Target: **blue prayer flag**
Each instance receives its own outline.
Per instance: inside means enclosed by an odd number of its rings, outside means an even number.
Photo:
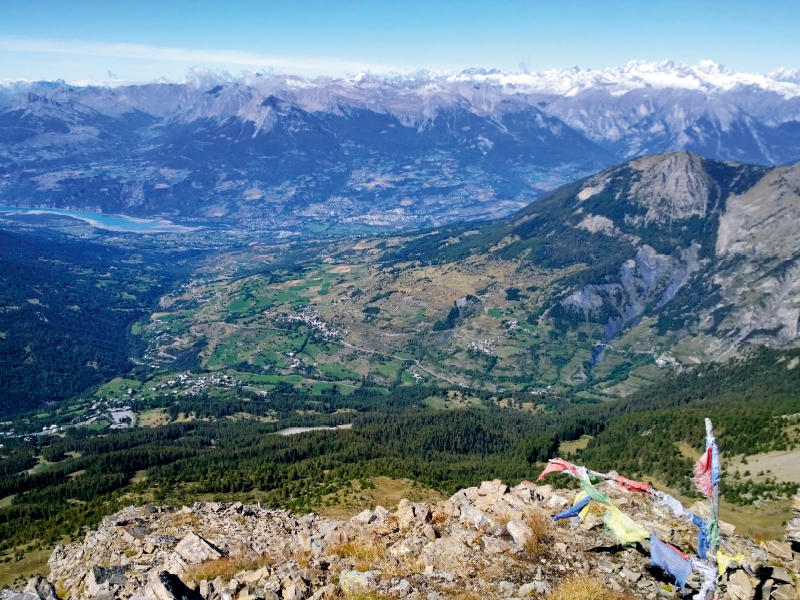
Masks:
[[[553,521],[557,521],[559,520],[573,517],[578,516],[581,511],[586,507],[591,500],[591,497],[586,496],[575,504],[558,514],[552,517]]]
[[[653,565],[661,568],[667,573],[674,577],[677,584],[683,589],[692,572],[692,562],[673,547],[661,541],[651,534],[650,539],[650,545],[651,561]]]

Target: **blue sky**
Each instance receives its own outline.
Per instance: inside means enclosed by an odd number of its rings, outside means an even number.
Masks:
[[[0,0],[0,78],[29,79],[104,80],[112,73],[124,80],[184,79],[193,65],[236,74],[244,70],[334,76],[368,70],[375,73],[408,72],[421,68],[454,72],[471,66],[518,71],[523,61],[532,70],[577,66],[594,69],[623,65],[631,60],[674,60],[694,64],[706,58],[740,71],[767,72],[779,67],[800,68],[800,1],[686,1],[682,0],[594,1],[562,0],[545,2],[412,0],[395,1],[234,1],[220,2],[171,0],[103,1]]]

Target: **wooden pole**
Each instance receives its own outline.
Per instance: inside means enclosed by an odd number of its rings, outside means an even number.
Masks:
[[[715,522],[716,529],[719,533],[719,482],[713,482],[713,451],[712,454],[711,463],[709,467],[712,477],[712,518]],[[708,558],[708,564],[716,570],[716,554],[719,547],[715,544],[710,550]],[[707,440],[714,440],[713,424],[709,418],[705,418],[705,423]]]

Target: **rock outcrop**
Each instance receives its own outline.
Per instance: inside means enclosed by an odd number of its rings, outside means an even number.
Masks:
[[[130,507],[104,519],[96,531],[88,532],[82,542],[56,547],[49,561],[51,571],[47,580],[33,579],[24,591],[5,590],[2,600],[119,599],[130,600],[293,600],[349,597],[368,592],[377,598],[444,599],[460,593],[465,598],[521,598],[545,595],[569,578],[583,577],[634,597],[654,600],[676,590],[667,576],[650,566],[648,542],[633,546],[621,546],[604,530],[601,516],[591,513],[582,521],[575,519],[552,523],[550,516],[572,502],[575,493],[525,482],[511,489],[497,480],[460,491],[444,502],[433,504],[400,501],[393,512],[379,506],[344,521],[309,514],[298,517],[286,511],[248,505],[207,502],[176,510],[156,506]],[[797,600],[800,554],[790,542],[760,543],[730,534],[725,540],[745,556],[746,568],[735,564],[722,579],[720,598]],[[662,539],[688,551],[696,547],[696,529],[642,495],[632,494],[610,481],[597,485],[626,513]],[[701,581],[694,574],[687,584],[687,594],[700,588]]]
[[[786,534],[787,541],[800,544],[800,493],[794,498],[793,511],[794,519],[790,521],[787,527],[787,536]]]

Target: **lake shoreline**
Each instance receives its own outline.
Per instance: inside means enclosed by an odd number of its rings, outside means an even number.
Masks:
[[[190,233],[201,228],[178,225],[163,219],[145,219],[121,215],[110,215],[104,214],[53,208],[0,206],[0,214],[53,214],[71,217],[86,222],[95,228],[119,232],[144,233]]]

